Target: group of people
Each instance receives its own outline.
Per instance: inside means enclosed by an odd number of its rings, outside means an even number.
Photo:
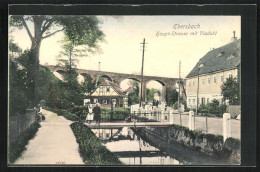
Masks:
[[[101,110],[99,104],[100,103],[96,103],[96,104],[93,108],[92,105],[89,105],[88,108],[88,113],[86,118],[86,122],[91,123],[91,121],[94,121],[92,120],[96,121],[96,124],[100,124],[101,118]]]

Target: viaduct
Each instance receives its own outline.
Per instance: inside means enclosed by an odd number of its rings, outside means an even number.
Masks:
[[[140,82],[141,84],[141,75],[132,74],[128,74],[111,72],[102,71],[90,70],[80,69],[76,69],[76,72],[84,77],[88,75],[90,75],[92,79],[96,80],[100,77],[104,77],[120,86],[120,84],[123,80],[128,79],[132,79]],[[162,85],[162,101],[166,101],[166,96],[167,90],[172,90],[175,86],[176,82],[177,84],[179,80],[178,78],[173,78],[154,76],[145,76],[144,74],[143,78],[142,89],[142,101],[146,101],[146,85],[149,81],[154,80],[158,82]],[[45,67],[48,67],[51,71],[52,72],[56,72],[61,73],[65,71],[64,67],[55,66],[53,65],[49,65]],[[185,91],[182,83],[181,87],[181,91],[182,95],[185,95]]]

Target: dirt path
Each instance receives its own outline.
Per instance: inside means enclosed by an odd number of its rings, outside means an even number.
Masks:
[[[78,145],[75,137],[69,125],[73,122],[70,121],[65,119],[65,118],[47,110],[43,110],[43,114],[45,115],[46,119],[45,121],[41,122],[41,126],[35,137],[31,140],[30,140],[28,145],[26,146],[27,150],[23,152],[21,156],[14,164],[84,164],[79,154],[78,149]]]

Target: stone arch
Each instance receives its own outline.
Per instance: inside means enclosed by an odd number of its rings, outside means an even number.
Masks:
[[[146,89],[148,84],[152,81],[155,81],[159,83],[162,87],[161,89],[162,89],[160,93],[161,101],[165,101],[166,97],[166,83],[160,80],[156,79],[149,79],[145,81],[143,85],[143,93],[142,91],[143,95],[142,96],[144,97],[143,100],[148,101],[147,98],[147,94],[146,96],[147,89]]]
[[[87,73],[78,73],[83,76],[86,81],[88,78],[89,76],[92,82],[95,80],[95,76],[91,75],[93,74]]]
[[[119,85],[117,86],[120,86],[123,90],[122,86],[122,82],[124,82],[126,80],[133,80],[138,82],[139,84],[140,82],[140,80],[136,78],[131,77],[127,77],[125,78],[121,78],[117,84]]]
[[[150,82],[151,81],[156,81],[162,85],[162,86],[166,86],[165,82],[162,81],[157,79],[148,79],[150,80],[146,80],[145,83],[146,84]]]
[[[54,71],[57,72],[61,74],[64,74],[66,72],[63,70],[58,70]]]
[[[104,78],[105,78],[112,82],[113,82],[112,77],[108,76],[110,75],[103,74],[103,75],[98,76]]]

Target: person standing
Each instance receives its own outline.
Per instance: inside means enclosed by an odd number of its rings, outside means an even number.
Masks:
[[[96,120],[96,125],[98,123],[99,125],[101,120],[101,116],[100,113],[101,115],[101,110],[99,104],[97,103],[95,107],[93,108],[94,118],[95,122]]]
[[[93,119],[93,115],[92,104],[89,104],[87,107],[87,109],[88,113],[86,118],[86,122],[90,124]]]

